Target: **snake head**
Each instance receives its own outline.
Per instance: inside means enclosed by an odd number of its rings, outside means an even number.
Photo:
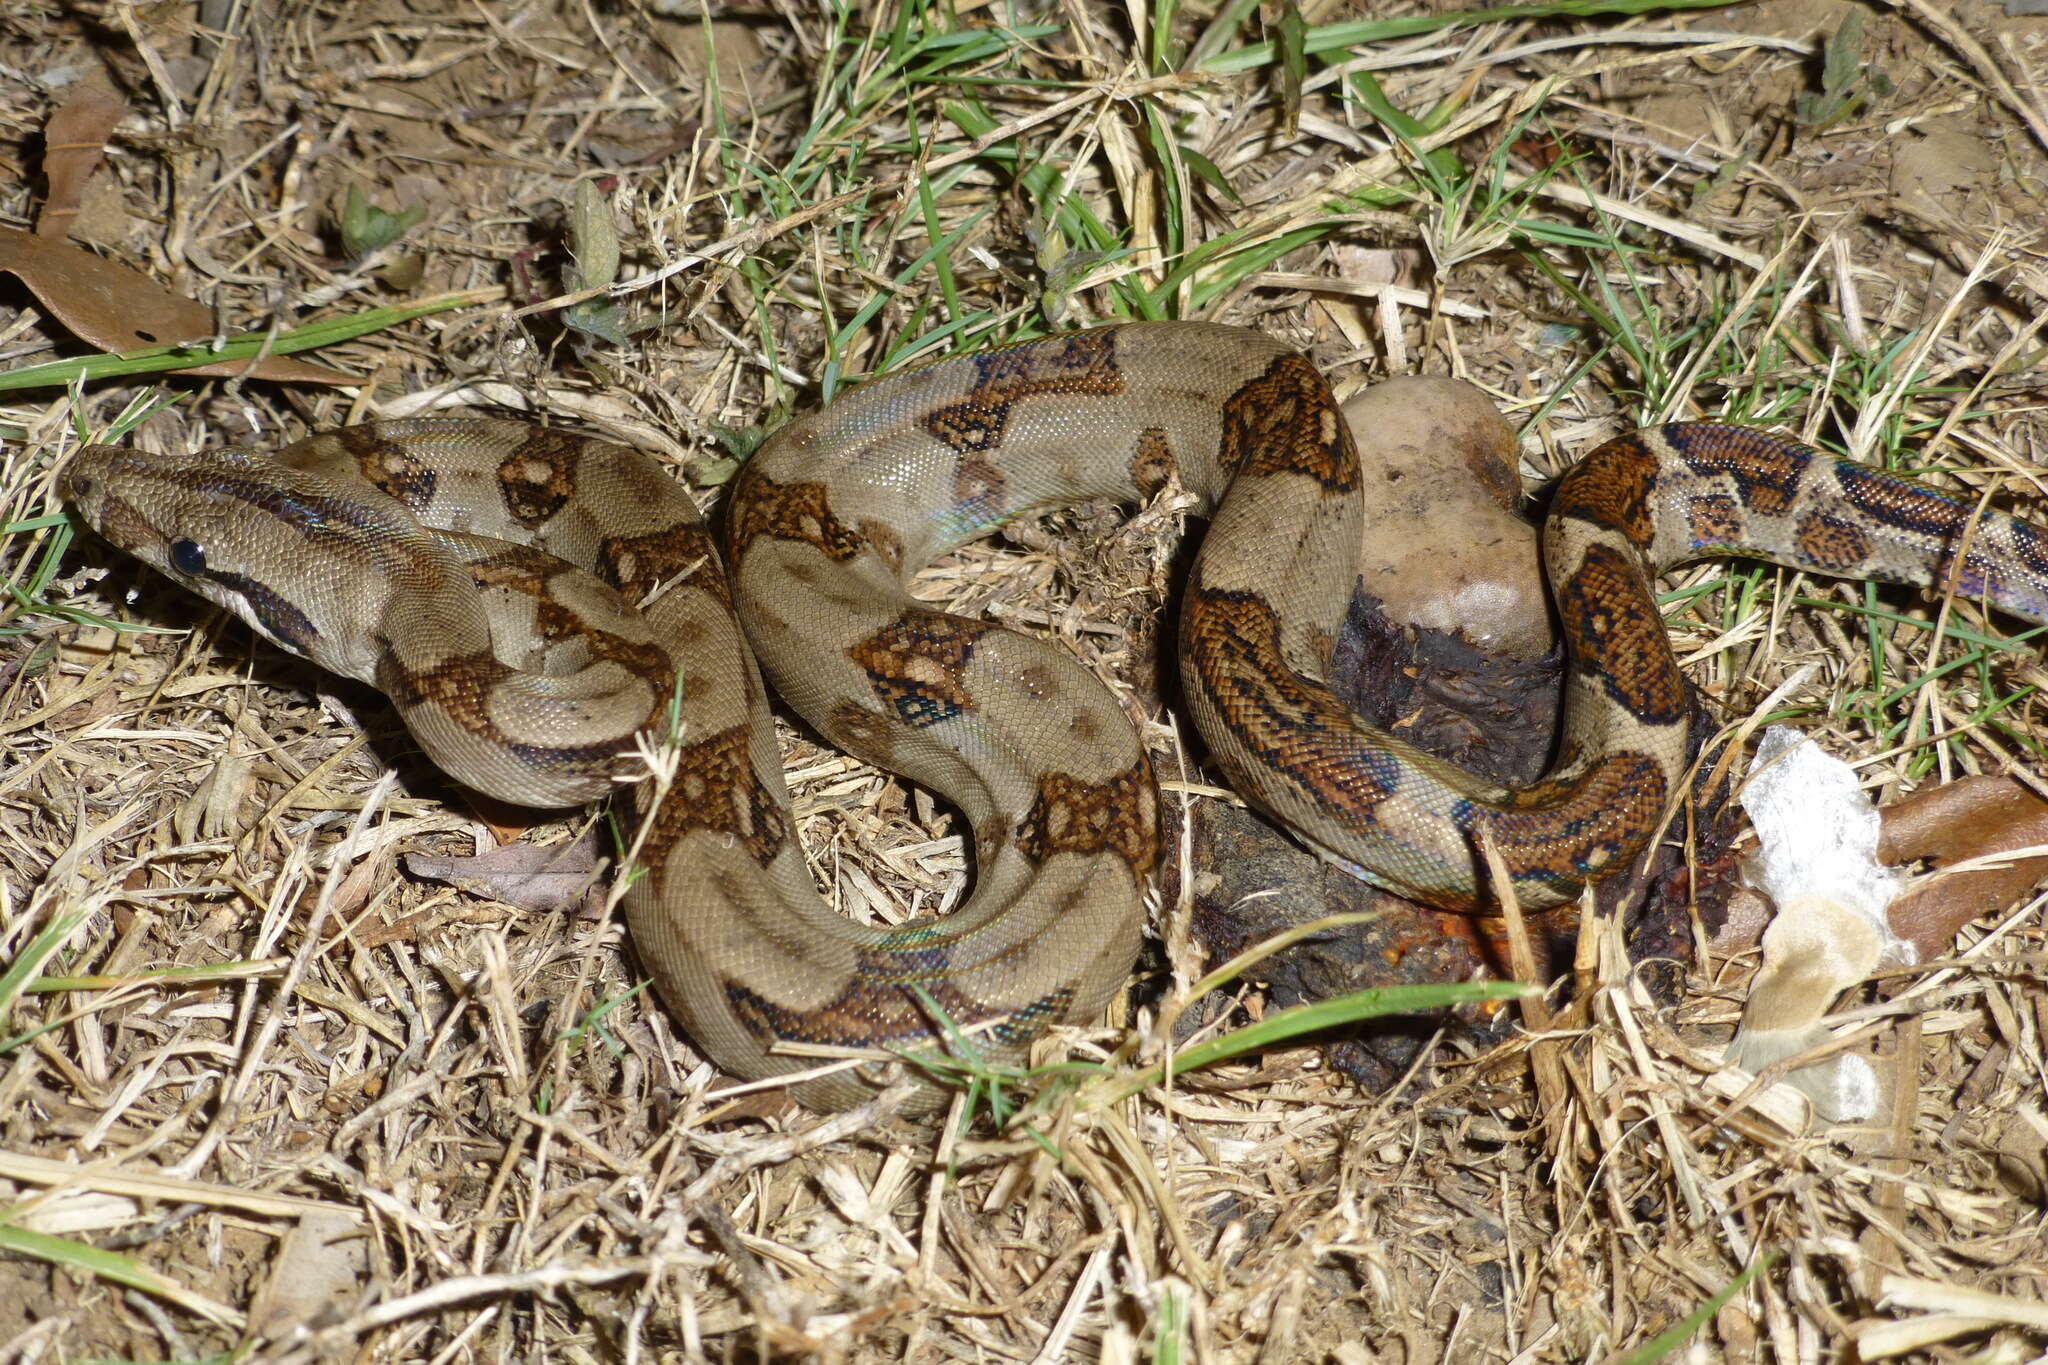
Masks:
[[[325,475],[292,469],[254,450],[227,446],[184,455],[156,455],[96,444],[76,451],[59,478],[58,490],[102,537],[186,587],[236,614],[274,643],[341,675],[371,681],[376,671],[375,626],[393,592],[394,559],[410,559],[427,540],[417,523],[394,501],[371,488],[348,488]]]

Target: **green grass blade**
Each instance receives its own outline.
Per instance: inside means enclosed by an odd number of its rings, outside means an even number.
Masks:
[[[1657,12],[1721,7],[1721,0],[1560,0],[1556,3],[1506,6],[1442,14],[1338,23],[1309,29],[1302,50],[1311,56],[1394,39],[1497,22],[1526,22],[1549,18],[1609,14],[1633,15]],[[1200,70],[1221,73],[1239,72],[1272,63],[1280,56],[1276,42],[1260,42],[1220,54],[1201,63]]]
[[[39,976],[42,965],[57,953],[92,912],[90,906],[82,906],[56,913],[31,940],[27,946],[0,974],[0,1019],[7,1018],[14,1004]],[[0,1051],[8,1045],[0,1043]]]
[[[1432,1012],[1461,1005],[1516,999],[1535,989],[1515,982],[1462,982],[1374,987],[1282,1010],[1250,1026],[1229,1032],[1174,1054],[1169,1064],[1156,1065],[1112,1082],[1105,1102],[1114,1103],[1176,1076],[1308,1034],[1384,1017]]]
[[[496,297],[502,292],[496,288],[445,295],[410,305],[376,308],[275,333],[248,333],[228,338],[218,345],[170,344],[115,354],[98,355],[31,366],[0,375],[0,392],[67,385],[78,381],[180,370],[213,363],[252,360],[261,355],[286,355],[336,343],[392,327],[414,319]]]
[[[1521,998],[1533,989],[1516,982],[1463,982],[1373,987],[1279,1011],[1250,1026],[1216,1037],[1173,1055],[1170,1073],[1176,1075],[1310,1033],[1388,1016],[1431,1012],[1460,1005]]]
[[[1758,1275],[1776,1261],[1775,1253],[1766,1252],[1738,1275],[1722,1290],[1708,1299],[1682,1320],[1640,1347],[1613,1361],[1611,1365],[1654,1365],[1682,1347],[1697,1330]]]
[[[232,1309],[212,1301],[155,1272],[128,1256],[0,1222],[0,1250],[79,1271],[171,1302],[213,1322],[227,1326],[239,1325],[240,1316]]]

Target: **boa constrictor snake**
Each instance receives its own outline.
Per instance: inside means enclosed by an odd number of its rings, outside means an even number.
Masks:
[[[1531,787],[1503,791],[1358,722],[1321,682],[1353,584],[1364,496],[1352,435],[1310,360],[1263,334],[1204,324],[1145,324],[1075,333],[945,361],[868,384],[778,431],[744,467],[728,506],[724,562],[688,496],[649,457],[617,445],[499,420],[375,421],[264,453],[238,447],[170,457],[88,446],[68,464],[63,491],[108,539],[241,616],[279,645],[388,693],[425,751],[455,779],[512,802],[551,806],[586,801],[637,771],[636,735],[674,727],[674,779],[655,794],[626,913],[640,955],[699,1045],[728,1072],[758,1079],[816,1065],[780,1044],[932,1048],[946,1019],[1013,1053],[1049,1024],[1094,1015],[1129,973],[1160,848],[1154,780],[1144,749],[1115,699],[1062,647],[920,605],[902,587],[917,568],[1010,518],[1082,499],[1145,499],[1176,480],[1212,520],[1187,584],[1179,634],[1184,694],[1209,751],[1243,795],[1373,882],[1435,906],[1473,909],[1489,899],[1475,841],[1490,836],[1524,906],[1556,905],[1627,862],[1655,831],[1687,762],[1686,693],[1651,591],[1660,570],[1702,554],[1750,554],[1821,574],[1932,585],[2048,621],[2048,537],[2034,527],[1775,435],[1706,423],[1662,426],[1607,442],[1563,477],[1551,506],[1544,547],[1571,662],[1557,765]],[[758,662],[782,697],[833,743],[946,794],[972,831],[976,888],[962,909],[892,928],[855,925],[823,904],[798,847]],[[811,1107],[840,1108],[872,1094],[872,1077],[845,1072],[795,1088]]]

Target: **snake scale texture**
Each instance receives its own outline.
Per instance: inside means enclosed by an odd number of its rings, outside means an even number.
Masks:
[[[1490,900],[1475,841],[1490,835],[1525,907],[1557,904],[1630,861],[1679,789],[1687,750],[1685,691],[1651,591],[1660,570],[1703,554],[1754,555],[1815,573],[1943,587],[2036,621],[2048,620],[2048,536],[1939,492],[1757,431],[1705,424],[1666,425],[1607,442],[1556,487],[1544,547],[1572,665],[1556,767],[1532,787],[1505,791],[1356,721],[1322,682],[1354,582],[1363,496],[1355,447],[1328,387],[1307,357],[1259,333],[1204,324],[1147,324],[1080,332],[949,360],[874,382],[783,428],[748,462],[729,500],[723,557],[687,495],[646,455],[609,443],[498,420],[423,419],[354,426],[268,453],[238,447],[170,457],[88,446],[67,465],[63,491],[104,536],[321,666],[386,691],[429,756],[457,780],[514,803],[581,803],[644,771],[636,737],[673,731],[674,778],[640,788],[649,830],[626,907],[637,949],[698,1044],[727,1072],[758,1079],[816,1066],[783,1043],[909,1050],[933,1046],[941,1015],[1011,1054],[1051,1023],[1092,1017],[1128,975],[1160,846],[1154,777],[1120,704],[1061,646],[920,605],[902,585],[922,565],[1013,517],[1085,499],[1144,500],[1177,481],[1211,521],[1185,591],[1180,640],[1184,695],[1211,754],[1244,796],[1371,881],[1434,906],[1473,909]],[[821,901],[797,842],[759,664],[777,691],[833,743],[948,796],[972,830],[976,886],[956,912],[891,928],[854,925]],[[794,1087],[808,1106],[842,1108],[874,1093],[870,1071],[844,1071]]]

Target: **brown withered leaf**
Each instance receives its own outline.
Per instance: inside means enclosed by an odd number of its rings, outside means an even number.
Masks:
[[[361,1221],[350,1209],[320,1209],[305,1212],[275,1252],[251,1316],[251,1327],[259,1334],[277,1342],[304,1328],[330,1325],[360,1300],[370,1271],[367,1243]]]
[[[1925,790],[1883,809],[1878,857],[1888,865],[1923,859],[1937,869],[1969,859],[2048,844],[2048,803],[2013,779],[1978,775]],[[1935,877],[1909,891],[1892,904],[1887,915],[1894,932],[1914,943],[1924,958],[1948,954],[1960,929],[1980,916],[2009,906],[2048,875],[2048,857],[2023,858],[2009,865]]]
[[[548,913],[587,905],[599,876],[594,839],[588,836],[567,845],[543,846],[510,843],[470,857],[441,857],[409,853],[404,861],[411,874],[444,883],[530,912]]]
[[[0,226],[0,272],[17,276],[49,313],[87,343],[112,353],[165,344],[202,341],[215,333],[213,313],[201,304],[174,294],[145,274],[72,244]],[[182,374],[344,385],[362,382],[358,377],[288,356],[272,356],[253,366],[239,359],[182,369]]]
[[[36,224],[37,236],[64,240],[77,213],[86,184],[101,163],[107,139],[128,110],[127,102],[100,75],[80,82],[50,116],[45,126],[43,166],[48,193]]]

